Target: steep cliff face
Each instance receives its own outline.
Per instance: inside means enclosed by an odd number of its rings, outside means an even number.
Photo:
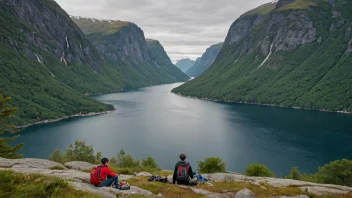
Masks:
[[[75,22],[84,32],[99,52],[113,65],[117,64],[117,70],[125,76],[130,76],[134,74],[133,79],[137,80],[141,86],[146,86],[165,83],[169,83],[183,81],[187,80],[187,76],[180,74],[174,65],[166,64],[165,67],[157,65],[155,60],[150,57],[155,56],[163,49],[159,42],[156,42],[161,46],[153,45],[154,42],[150,42],[148,48],[144,33],[138,26],[132,23],[128,22],[109,20],[101,20],[79,17],[71,17]],[[166,59],[167,53],[162,53],[163,59]]]
[[[120,21],[104,20],[100,20],[88,18],[76,17],[71,17],[76,24],[78,25],[91,41],[98,51],[108,57],[116,61],[120,60],[133,63],[148,61],[150,60],[147,50],[146,42],[144,36],[144,32],[136,25],[132,23],[128,22]]]
[[[182,59],[176,62],[178,63],[174,64],[182,71],[185,72],[195,64],[195,61],[192,60],[188,58],[183,58],[185,59]]]
[[[223,45],[223,43],[219,43],[214,45],[213,45],[207,49],[205,53],[201,56],[203,57],[198,58],[193,66],[189,69],[186,72],[187,75],[193,77],[197,77],[202,74],[205,70],[211,66],[217,57]]]
[[[84,96],[83,93],[98,93],[119,90],[121,83],[114,77],[119,74],[106,65],[95,49],[80,30],[64,11],[53,0],[0,0],[0,93],[13,98],[11,104],[19,109],[13,120],[16,124],[23,124],[75,114],[93,112],[112,109],[112,106],[104,105]]]
[[[147,43],[148,53],[150,57],[151,62],[161,71],[163,75],[168,76],[168,78],[173,79],[176,81],[180,80],[185,81],[186,81],[190,78],[185,74],[178,68],[174,65],[161,44],[159,41],[150,39],[145,40]]]
[[[288,1],[280,0],[277,5],[269,7],[265,12],[258,8],[243,15],[232,25],[219,56],[210,68],[198,78],[174,90],[177,93],[204,98],[220,100],[285,106],[336,111],[352,111],[352,92],[350,87],[352,74],[352,59],[350,51],[351,40],[352,2],[347,1],[302,0]]]

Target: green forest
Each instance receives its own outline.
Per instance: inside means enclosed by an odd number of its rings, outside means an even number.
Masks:
[[[184,95],[213,100],[219,100],[229,102],[240,102],[303,108],[309,109],[335,111],[347,111],[352,112],[352,56],[347,46],[352,36],[352,1],[340,1],[333,7],[325,1],[314,1],[315,9],[297,8],[290,6],[286,9],[272,11],[267,19],[253,28],[240,40],[230,45],[225,45],[215,62],[203,75],[173,90],[173,92]],[[265,64],[258,68],[267,56],[262,53],[258,43],[265,39],[267,27],[272,17],[279,12],[286,16],[297,10],[307,12],[314,22],[317,33],[317,38],[314,42],[299,46],[292,50],[283,50],[273,53]],[[243,52],[243,48],[249,45],[253,47],[247,52]],[[331,17],[333,10],[341,14],[337,17]],[[294,28],[295,21],[291,21],[291,28]],[[340,24],[334,26],[330,24]]]

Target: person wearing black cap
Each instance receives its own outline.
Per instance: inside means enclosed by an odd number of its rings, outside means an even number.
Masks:
[[[118,187],[118,174],[113,173],[109,168],[108,166],[109,162],[109,159],[107,158],[103,158],[101,161],[102,164],[98,167],[101,167],[99,176],[101,180],[102,180],[100,184],[99,184],[96,186],[102,187],[107,186],[111,186],[113,183],[113,187]]]
[[[194,176],[191,165],[187,162],[185,161],[186,157],[186,155],[184,154],[180,154],[180,156],[179,156],[181,161],[177,162],[175,166],[173,177],[173,181],[174,185],[177,181],[177,184],[190,185],[196,185],[196,183],[190,181],[194,178]]]

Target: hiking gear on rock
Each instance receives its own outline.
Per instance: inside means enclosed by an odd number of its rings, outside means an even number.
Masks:
[[[168,179],[167,181],[167,178],[164,178],[160,176],[150,176],[148,179],[148,181],[152,181],[159,182],[167,183]]]
[[[94,185],[98,185],[104,180],[100,177],[101,173],[101,170],[105,167],[103,166],[97,166],[99,167],[95,167],[91,170],[90,177],[90,183]]]
[[[188,162],[186,163],[179,163],[177,169],[177,180],[188,180],[189,178],[189,167],[190,167]]]
[[[117,187],[117,189],[122,190],[129,190],[130,189],[130,185],[126,182],[120,182]]]

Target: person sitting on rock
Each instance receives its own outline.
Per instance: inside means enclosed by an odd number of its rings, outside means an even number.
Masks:
[[[176,163],[173,176],[173,181],[174,185],[177,181],[177,184],[188,185],[197,185],[197,181],[192,179],[195,177],[194,176],[191,165],[187,162],[185,161],[186,157],[186,155],[184,154],[180,154],[180,161]]]
[[[107,158],[103,158],[101,161],[102,164],[92,170],[90,179],[91,183],[95,185],[97,187],[104,187],[113,185],[111,186],[117,188],[118,188],[118,174],[113,173],[108,166],[109,162],[109,159]]]

